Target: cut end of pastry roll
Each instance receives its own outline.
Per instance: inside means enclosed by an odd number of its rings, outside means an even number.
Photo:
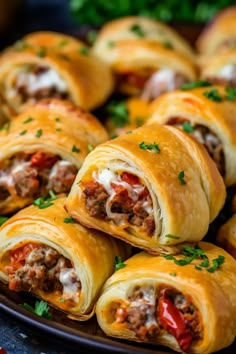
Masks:
[[[209,24],[207,24],[205,28],[201,33],[196,42],[196,46],[199,52],[204,55],[209,56],[213,55],[217,53],[221,53],[235,46],[236,38],[236,24],[235,20],[236,14],[236,6],[231,6],[219,12],[213,19]]]
[[[86,228],[76,223],[64,210],[64,198],[56,199],[46,208],[41,208],[37,206],[31,206],[21,211],[7,221],[0,229],[0,279],[8,284],[11,290],[31,292],[51,305],[64,311],[75,319],[85,320],[91,317],[94,311],[94,305],[101,287],[105,281],[114,271],[114,262],[117,255],[124,261],[130,254],[130,247],[100,232]]]
[[[72,217],[89,227],[101,230],[154,254],[178,251],[178,245],[183,242],[197,242],[206,234],[210,220],[214,219],[222,207],[225,199],[225,188],[222,179],[210,157],[200,145],[176,128],[153,124],[141,128],[100,145],[88,155],[76,178],[66,202],[66,209]]]
[[[34,199],[45,196],[50,190],[57,194],[68,193],[79,169],[88,153],[98,144],[107,140],[108,136],[104,128],[95,117],[87,112],[71,103],[60,100],[52,99],[54,100],[45,100],[40,102],[15,118],[0,133],[0,210],[2,214],[11,213],[24,207],[32,203]]]
[[[200,242],[196,248],[189,247],[182,250],[182,254],[172,258],[164,257],[155,257],[143,252],[132,257],[124,262],[126,266],[113,274],[105,284],[96,306],[96,312],[99,325],[108,336],[140,342],[150,343],[166,346],[176,351],[194,354],[212,353],[230,345],[234,340],[235,336],[236,314],[235,286],[236,282],[236,262],[229,254],[222,249],[211,244]],[[186,253],[200,254],[188,264],[179,264],[187,259]],[[221,260],[221,264],[213,270],[212,266],[217,258]],[[200,266],[204,263],[205,267]]]
[[[36,102],[41,99],[48,98],[59,98],[68,99],[86,109],[92,109],[103,103],[111,93],[113,89],[113,77],[110,68],[102,61],[91,53],[89,48],[86,45],[72,37],[66,36],[51,32],[39,32],[27,36],[4,52],[0,58],[0,74],[1,92],[9,107],[18,113],[24,110],[28,105]],[[43,44],[47,41],[47,45]]]
[[[226,223],[221,226],[218,232],[216,241],[219,246],[220,246],[224,249],[236,259],[236,214],[234,214]]]
[[[149,124],[156,122],[160,124],[166,124],[178,127],[205,147],[209,154],[216,164],[227,186],[235,184],[236,180],[236,161],[235,157],[236,149],[236,126],[234,117],[236,116],[236,106],[234,101],[230,100],[228,88],[222,85],[213,85],[207,83],[206,87],[187,89],[187,85],[184,89],[166,94],[152,102],[150,106],[150,116]]]

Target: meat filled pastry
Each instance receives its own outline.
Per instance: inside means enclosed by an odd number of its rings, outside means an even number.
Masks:
[[[236,41],[236,20],[235,22],[236,14],[236,6],[232,6],[223,10],[216,15],[213,19],[205,28],[200,35],[196,43],[197,48],[200,53],[204,55],[213,55],[221,53],[231,48],[235,47]]]
[[[115,256],[125,260],[129,255],[130,247],[96,230],[88,229],[76,223],[66,212],[63,207],[64,197],[51,202],[44,209],[33,205],[24,209],[8,220],[2,227],[0,231],[0,280],[8,284],[10,290],[30,292],[47,302],[71,315],[74,319],[85,320],[92,316],[94,305],[101,287],[105,281],[114,271],[114,264]]]
[[[225,197],[225,188],[221,177],[215,165],[203,147],[176,128],[155,124],[145,126],[100,145],[88,155],[76,178],[66,202],[66,208],[70,215],[86,226],[101,230],[125,241],[155,254],[162,252],[178,252],[177,245],[185,241],[194,242],[199,240],[205,235],[210,221],[214,219],[223,205]]]
[[[209,354],[228,346],[234,341],[236,330],[236,262],[229,254],[222,249],[210,243],[200,242],[197,247],[184,246],[179,256],[155,257],[143,252],[134,256],[123,263],[123,268],[114,273],[107,281],[104,286],[96,307],[96,312],[99,325],[108,336],[140,342],[146,342],[166,346],[179,352],[199,354]]]
[[[113,78],[109,67],[98,58],[92,54],[85,44],[73,38],[55,33],[45,32],[39,32],[25,37],[19,43],[19,41],[0,55],[0,91],[9,107],[17,112],[21,112],[26,106],[44,98],[60,98],[67,99],[77,104],[86,109],[92,109],[103,103],[110,94],[113,88]]]
[[[130,17],[124,19],[113,21],[103,27],[93,48],[94,53],[99,56],[111,66],[116,78],[117,90],[128,95],[137,95],[147,100],[151,100],[158,96],[164,92],[180,87],[183,83],[196,79],[196,72],[194,63],[187,54],[192,53],[187,44],[166,26],[152,20],[136,17]]]
[[[226,223],[221,226],[218,232],[217,237],[217,244],[219,245],[223,248],[229,253],[236,259],[236,214],[234,214]]]
[[[0,214],[11,213],[31,203],[36,198],[44,195],[51,191],[57,194],[64,193],[68,193],[75,178],[78,170],[81,166],[86,156],[94,146],[108,139],[106,131],[95,117],[70,103],[64,101],[53,99],[48,99],[40,102],[17,117],[5,126],[0,132]]]
[[[133,97],[126,100],[116,101],[111,101],[106,105],[105,110],[108,116],[105,122],[105,126],[111,138],[114,138],[125,133],[129,133],[133,130],[145,124],[145,123],[149,117],[149,103],[145,100]]]
[[[236,126],[235,122],[236,110],[236,104],[234,100],[234,89],[230,87],[220,86],[212,86],[208,82],[200,82],[193,83],[193,86],[199,83],[203,85],[208,85],[208,87],[192,88],[186,84],[185,89],[164,95],[153,102],[150,108],[151,114],[150,123],[157,122],[161,124],[166,124],[178,127],[193,137],[206,148],[208,152],[216,164],[227,186],[229,186],[236,183]]]

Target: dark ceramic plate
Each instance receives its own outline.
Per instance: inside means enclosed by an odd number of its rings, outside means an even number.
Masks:
[[[97,351],[128,354],[173,354],[174,352],[162,347],[137,343],[133,343],[126,341],[122,341],[115,339],[109,339],[100,329],[95,318],[93,318],[85,322],[80,322],[69,320],[63,312],[51,308],[52,319],[50,320],[34,315],[23,308],[20,304],[26,302],[30,304],[36,301],[29,294],[12,292],[4,285],[0,283],[0,310],[4,311],[34,328],[41,330],[47,333],[47,334],[56,336],[61,339],[74,344],[74,350],[79,349],[82,344],[89,349],[93,349]],[[236,340],[231,346],[217,353],[221,354],[229,354],[236,353]]]

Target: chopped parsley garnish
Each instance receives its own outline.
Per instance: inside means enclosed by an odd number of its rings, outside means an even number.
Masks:
[[[88,144],[87,148],[88,146],[88,151],[90,152],[94,149],[92,145],[91,144]]]
[[[115,256],[115,261],[114,263],[115,267],[115,271],[117,271],[125,267],[126,265],[127,264],[123,263],[122,258],[119,256]]]
[[[113,134],[111,137],[111,139],[114,139],[118,137],[118,135],[117,134]]]
[[[129,112],[126,103],[123,101],[119,102],[115,101],[111,101],[106,107],[106,111],[110,116],[111,119],[114,126],[118,128],[121,128],[130,123],[129,116]]]
[[[168,273],[172,276],[176,276],[176,273],[174,272]]]
[[[87,35],[87,41],[88,41],[90,45],[94,44],[94,42],[95,42],[97,38],[98,32],[94,30],[90,30]]]
[[[59,301],[60,302],[64,303],[66,300],[65,298],[60,298]]]
[[[9,218],[9,217],[4,216],[0,216],[0,226],[4,224]]]
[[[89,51],[87,47],[83,47],[79,48],[79,51],[82,55],[87,56],[89,53]]]
[[[32,117],[28,117],[24,122],[23,120],[23,124],[26,124],[32,121],[34,119]]]
[[[20,132],[19,135],[25,135],[27,131],[28,130],[24,130]]]
[[[45,57],[46,55],[46,51],[42,49],[35,54],[39,57]]]
[[[126,134],[131,134],[132,132],[132,130],[128,130],[130,131],[126,131]]]
[[[187,90],[201,87],[205,87],[212,86],[212,83],[209,82],[205,80],[199,80],[197,81],[183,84],[180,88],[182,89],[180,90]]]
[[[190,122],[183,122],[182,124],[182,128],[185,132],[190,133],[194,132],[194,128]]]
[[[179,238],[181,237],[177,236],[170,234],[166,234],[165,237],[175,239],[181,239]]]
[[[48,305],[47,302],[40,300],[42,301],[36,301],[34,309],[31,305],[30,305],[26,303],[22,304],[22,308],[23,307],[30,312],[35,314],[41,317],[47,318],[50,319],[52,318],[52,314],[48,311],[50,310]]]
[[[60,118],[58,117],[56,117],[55,120],[56,122],[60,122]]]
[[[140,143],[139,146],[141,149],[145,150],[149,150],[153,151],[157,153],[161,152],[160,151],[158,144],[155,143],[155,142],[152,144],[146,144],[144,141]]]
[[[115,42],[113,40],[109,40],[107,43],[107,45],[110,49],[111,48],[115,47]]]
[[[10,122],[6,122],[0,129],[2,131],[8,131],[10,127]]]
[[[171,49],[173,49],[173,44],[168,40],[167,40],[163,42],[163,46],[166,48]]]
[[[130,27],[130,31],[131,31],[139,37],[144,37],[145,35],[145,33],[139,24],[134,24]]]
[[[39,138],[40,136],[41,138],[42,133],[42,129],[38,129],[35,135],[35,137]]]
[[[211,89],[207,91],[203,92],[203,95],[209,99],[209,100],[217,102],[222,102],[222,98],[223,99],[218,90],[214,88]]]
[[[61,131],[61,128],[56,128],[56,131]]]
[[[225,98],[227,100],[232,101],[236,99],[236,87],[231,87],[229,86],[225,88],[225,90],[227,94]]]
[[[184,171],[180,171],[179,175],[178,173],[178,178],[181,184],[181,185],[185,185],[186,183],[186,181],[184,179],[185,175]]]
[[[143,125],[145,120],[145,118],[141,116],[137,116],[135,119],[137,127],[139,127]]]
[[[73,145],[72,150],[72,152],[75,152],[79,153],[80,151],[79,147],[78,149],[75,145]]]
[[[65,47],[68,43],[68,41],[69,40],[65,39],[63,40],[58,43],[58,47],[61,48]]]
[[[52,200],[53,202],[56,198],[56,196],[54,192],[50,190],[48,194],[50,195],[46,196],[45,196],[37,198],[33,203],[33,205],[37,206],[40,209],[44,209],[53,205]]]
[[[76,223],[75,219],[74,219],[71,217],[66,217],[65,219],[64,217],[64,222],[67,223]]]
[[[181,253],[185,257],[181,259],[177,259],[174,255],[170,254],[162,256],[167,260],[173,260],[175,264],[179,265],[180,266],[184,266],[191,263],[193,260],[200,259],[201,263],[197,265],[195,263],[195,269],[200,270],[206,269],[206,271],[211,272],[211,273],[218,269],[225,261],[225,257],[221,255],[218,256],[218,258],[212,260],[212,266],[210,261],[204,251],[197,245],[195,247],[187,246],[183,246]]]

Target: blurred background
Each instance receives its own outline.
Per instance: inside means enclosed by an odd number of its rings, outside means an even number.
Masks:
[[[181,1],[177,0],[165,0],[161,1],[153,0],[0,0],[0,43],[1,47],[8,45],[28,32],[44,29],[45,30],[52,30],[75,34],[80,33],[79,27],[83,25],[82,30],[86,31],[88,25],[96,28],[111,19],[127,15],[143,15],[179,25],[191,25],[197,29],[212,18],[220,9],[231,5],[236,4],[236,0],[194,0],[185,0]],[[185,32],[185,28],[180,28],[180,32]]]

